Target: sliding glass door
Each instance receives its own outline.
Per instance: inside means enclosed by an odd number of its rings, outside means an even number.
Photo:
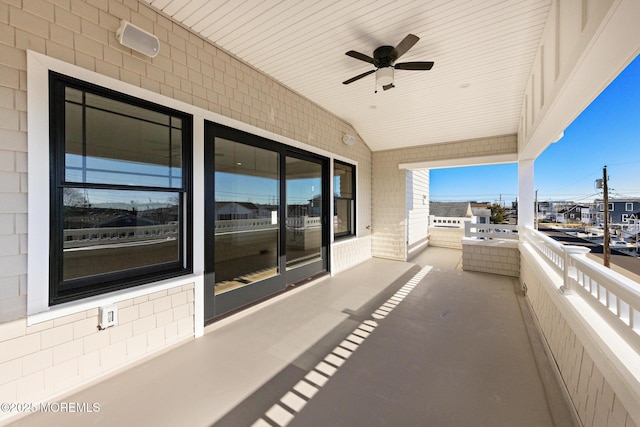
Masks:
[[[327,214],[328,168],[326,159],[293,149],[272,141],[219,125],[208,123],[205,132],[205,318],[209,320],[286,289],[288,285],[327,270]]]
[[[279,274],[278,255],[279,229],[279,157],[278,153],[220,138],[215,139],[215,218],[215,236],[214,269],[216,276],[215,294],[223,293]]]
[[[323,205],[322,164],[316,162],[295,157],[286,156],[286,267],[288,271],[322,259],[322,231]]]

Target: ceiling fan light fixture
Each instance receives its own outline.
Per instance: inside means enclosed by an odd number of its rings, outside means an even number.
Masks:
[[[385,86],[393,83],[394,74],[394,70],[391,66],[377,69],[376,74],[376,84],[380,86]]]

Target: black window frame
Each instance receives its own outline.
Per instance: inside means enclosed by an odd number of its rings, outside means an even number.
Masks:
[[[49,75],[49,129],[50,135],[49,150],[50,199],[49,228],[50,241],[49,272],[49,305],[54,305],[129,288],[157,281],[193,273],[193,213],[192,177],[193,115],[110,89],[51,71]],[[182,120],[181,175],[181,185],[169,187],[125,184],[121,185],[112,184],[65,181],[65,91],[68,87],[148,110],[161,113]],[[179,238],[178,257],[176,261],[120,270],[67,280],[63,279],[64,210],[63,193],[65,188],[82,188],[90,190],[147,191],[176,193],[178,197]]]
[[[352,217],[352,225],[351,229],[344,232],[336,233],[334,229],[334,240],[338,240],[355,236],[357,228],[356,219],[356,212],[357,206],[356,199],[357,195],[356,182],[356,166],[350,163],[334,159],[334,175],[333,180],[335,177],[335,165],[338,164],[351,168],[351,174],[352,196],[351,198],[336,196],[336,190],[334,187],[334,212],[336,212],[338,200],[351,200],[353,208],[351,213]]]

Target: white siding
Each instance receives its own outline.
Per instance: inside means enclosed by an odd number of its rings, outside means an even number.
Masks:
[[[407,239],[408,251],[422,247],[426,242],[428,235],[429,205],[429,170],[409,170],[406,174],[406,193],[407,215]]]

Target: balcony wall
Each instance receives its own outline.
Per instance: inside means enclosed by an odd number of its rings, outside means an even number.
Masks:
[[[462,239],[464,238],[465,232],[463,228],[429,227],[429,245],[432,246],[463,250]]]
[[[529,229],[528,236],[520,241],[520,281],[527,296],[557,367],[582,424],[586,426],[640,426],[640,335],[631,318],[639,319],[640,295],[637,283],[605,268],[586,257],[584,253],[569,254],[571,247],[563,247],[540,233]]]
[[[480,240],[465,238],[462,241],[463,258],[462,256],[463,268],[466,271],[474,271],[516,277],[520,277],[520,256],[518,246],[518,242],[514,240]]]

